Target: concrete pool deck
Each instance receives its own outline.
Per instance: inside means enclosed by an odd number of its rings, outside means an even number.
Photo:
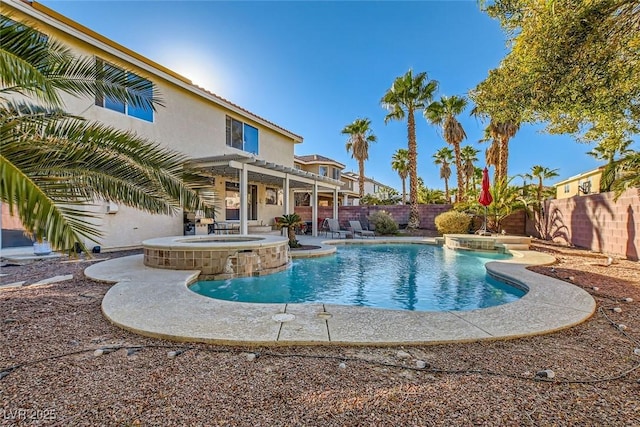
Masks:
[[[587,320],[595,310],[595,301],[586,291],[560,280],[537,274],[526,269],[527,265],[551,264],[555,259],[547,254],[525,250],[512,250],[513,258],[486,264],[488,274],[510,283],[528,289],[527,294],[515,302],[484,309],[465,311],[427,312],[392,310],[331,304],[274,304],[240,303],[213,299],[192,292],[186,286],[198,277],[199,271],[162,270],[144,266],[142,254],[114,259],[92,265],[85,270],[87,277],[101,281],[116,283],[106,294],[102,303],[103,314],[114,324],[132,332],[147,336],[185,342],[201,342],[240,345],[348,345],[405,345],[446,343],[515,338],[548,333],[568,328]],[[412,238],[369,239],[369,243],[400,242],[434,244],[434,239]],[[322,251],[335,251],[333,244],[347,242],[305,238],[303,243],[320,245]]]

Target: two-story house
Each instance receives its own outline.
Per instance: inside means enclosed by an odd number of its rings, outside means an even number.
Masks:
[[[190,80],[38,3],[15,0],[2,1],[1,13],[36,28],[47,36],[63,43],[78,54],[95,58],[97,67],[114,67],[150,80],[165,104],[156,111],[146,111],[108,100],[64,96],[67,112],[120,129],[135,132],[151,141],[184,153],[200,167],[212,172],[215,177],[211,184],[220,201],[214,221],[235,222],[242,234],[247,234],[251,225],[272,224],[275,217],[292,212],[294,207],[293,191],[338,191],[342,184],[336,175],[306,172],[294,167],[294,147],[304,140],[301,136],[276,124],[194,84]],[[101,242],[83,242],[89,247],[99,243],[105,248],[120,248],[136,246],[147,238],[184,234],[186,222],[192,221],[197,213],[187,213],[177,216],[151,215],[135,209],[110,203],[98,203],[93,209],[99,219],[96,225],[105,235]]]
[[[341,181],[342,185],[338,190],[337,198],[332,192],[322,191],[318,193],[318,206],[350,205],[353,198],[358,196],[358,193],[353,190],[354,187],[353,178],[349,176],[345,176],[342,172],[346,165],[322,155],[314,154],[313,155],[294,156],[294,165],[298,169],[322,176],[329,177]],[[296,206],[311,206],[312,194],[304,189],[296,190],[295,197]]]
[[[595,169],[570,177],[555,184],[556,190],[556,199],[562,199],[577,196],[598,193],[600,192],[600,182],[604,165]]]
[[[395,189],[387,185],[381,183],[371,178],[365,176],[364,183],[364,195],[372,195],[381,198],[388,198],[391,194],[396,193]],[[359,174],[352,172],[347,172],[342,174],[343,181],[347,179],[353,180],[353,192],[355,195],[350,202],[349,205],[359,205]]]

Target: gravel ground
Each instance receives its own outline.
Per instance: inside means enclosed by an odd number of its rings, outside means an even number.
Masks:
[[[447,345],[392,347],[233,347],[169,342],[137,336],[111,325],[101,314],[100,302],[110,285],[89,280],[81,273],[91,262],[132,253],[100,253],[96,259],[42,261],[26,266],[4,266],[1,283],[36,280],[71,273],[73,280],[42,286],[0,290],[0,378],[0,425],[95,426],[127,425],[234,426],[390,426],[472,425],[507,426],[640,426],[640,356],[633,353],[640,344],[640,263],[618,260],[607,267],[607,259],[591,252],[536,242],[533,249],[554,254],[559,260],[554,266],[536,267],[536,271],[571,282],[591,292],[599,308],[589,321],[568,330],[543,336],[515,340]],[[536,378],[537,371],[552,370],[556,376],[551,379]],[[108,346],[118,349],[96,357],[94,350]],[[416,368],[419,360],[427,364],[425,368]],[[616,327],[619,323],[628,326],[624,331]],[[170,358],[168,352],[180,353]]]

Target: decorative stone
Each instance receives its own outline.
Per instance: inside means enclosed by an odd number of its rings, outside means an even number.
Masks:
[[[97,357],[100,356],[102,356],[104,354],[104,350],[102,349],[98,349],[94,351],[93,355]]]
[[[628,329],[626,325],[622,324],[618,324],[617,326],[619,330],[623,331],[627,329]]]
[[[546,378],[551,379],[555,377],[555,375],[554,371],[553,371],[549,369],[545,370],[542,370],[537,372],[535,376],[539,378]]]
[[[635,348],[634,350],[634,354],[640,356],[640,348]]]
[[[592,289],[597,292],[598,290],[599,292],[600,288],[596,286],[595,285]]]
[[[76,340],[72,340],[67,343],[71,346],[78,346],[79,344],[80,343]]]
[[[338,367],[341,369],[346,369],[346,365],[343,361],[342,363],[340,363]]]
[[[421,360],[417,360],[416,363],[416,367],[419,369],[425,369],[428,365],[425,361]]]
[[[252,361],[256,360],[256,356],[257,357],[255,353],[247,353],[246,356],[247,361]]]
[[[167,357],[171,359],[174,358],[180,354],[179,352],[175,351],[171,351],[167,352]]]
[[[623,310],[619,307],[615,307],[611,310],[613,311],[617,313],[623,312],[621,311]]]
[[[575,280],[575,277],[574,276],[570,276],[569,275],[568,280],[573,281]]]
[[[628,297],[623,299],[625,300],[623,301],[628,302],[632,302],[634,301],[633,298]]]
[[[397,352],[396,355],[397,358],[402,359],[410,358],[411,356],[410,354],[402,350],[401,350]]]

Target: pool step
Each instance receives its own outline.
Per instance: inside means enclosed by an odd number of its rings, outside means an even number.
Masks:
[[[504,247],[505,251],[514,250],[529,250],[530,248],[528,244],[520,243],[515,243],[511,244],[503,244],[502,246]]]

